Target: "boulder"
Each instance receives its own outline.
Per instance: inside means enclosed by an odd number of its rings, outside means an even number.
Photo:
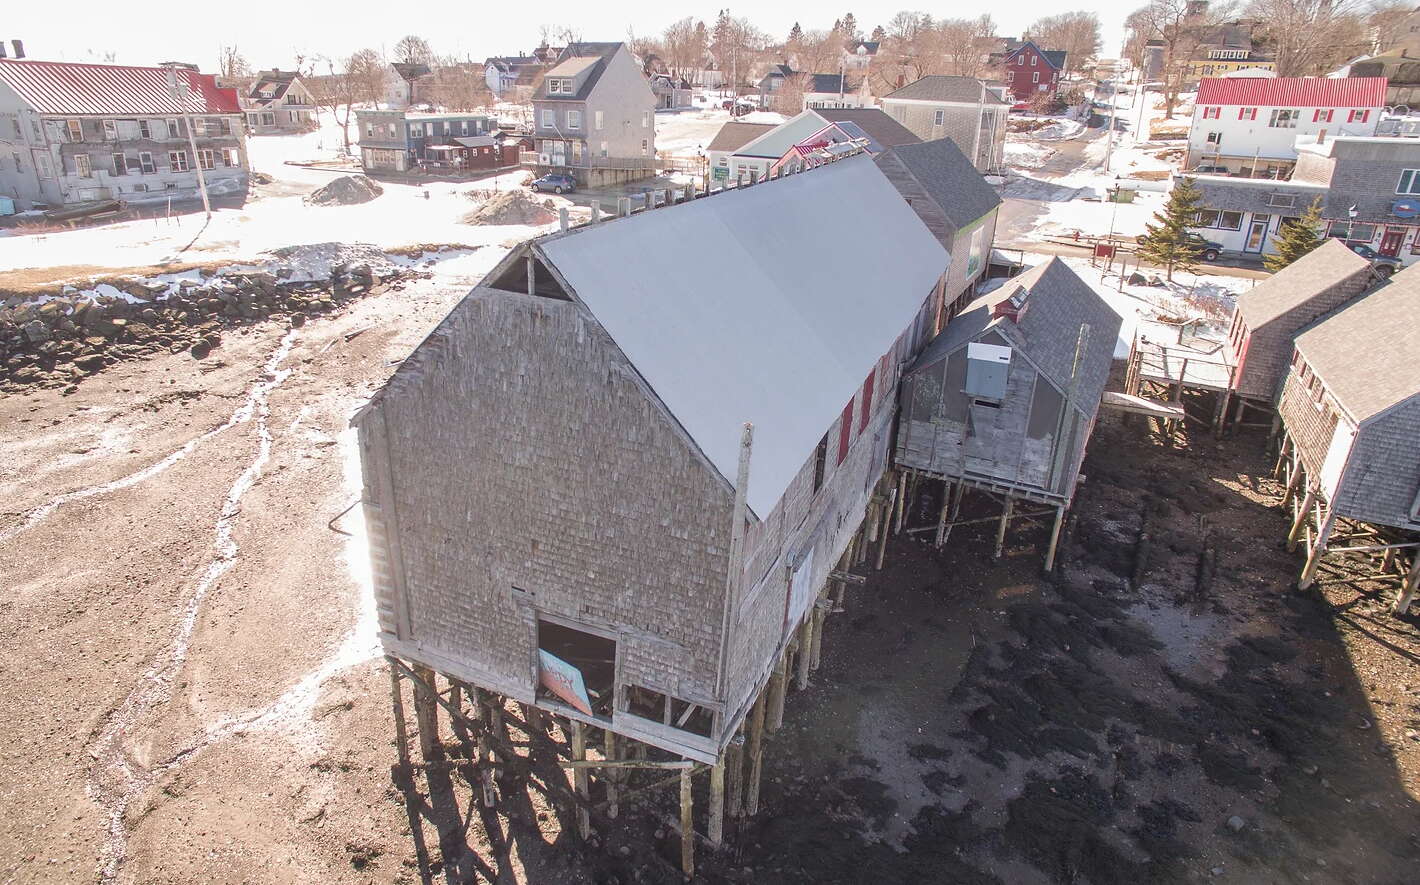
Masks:
[[[27,339],[32,343],[40,343],[48,340],[50,336],[50,329],[45,323],[38,319],[33,319],[23,325],[22,329]]]

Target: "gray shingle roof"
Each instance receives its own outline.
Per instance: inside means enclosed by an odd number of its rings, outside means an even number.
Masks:
[[[1051,258],[972,302],[938,335],[907,371],[915,372],[944,358],[991,328],[999,332],[1026,356],[1043,374],[1068,394],[1081,324],[1090,325],[1089,339],[1080,363],[1077,395],[1073,402],[1087,417],[1094,416],[1108,378],[1122,319],[1095,291],[1058,258]],[[993,309],[1023,287],[1028,292],[1025,309],[1018,320],[992,316]]]
[[[987,106],[1008,104],[988,90],[983,90],[982,81],[976,78],[941,75],[929,75],[910,83],[887,95],[884,99],[903,99],[912,100],[966,102],[977,103],[983,100]]]
[[[566,63],[575,59],[590,59],[588,71],[577,93],[573,95],[558,94],[550,95],[547,91],[547,79],[541,83],[532,99],[537,100],[567,100],[578,101],[585,100],[596,86],[610,59],[623,44],[619,42],[585,42],[569,44],[561,53],[556,66],[549,70],[547,76],[551,76]],[[568,76],[572,75],[572,68],[582,69],[574,64],[568,68]]]
[[[775,124],[764,124],[737,122],[726,122],[721,128],[707,147],[706,151],[735,151],[749,142],[775,128]]]
[[[960,228],[978,219],[1000,205],[1001,200],[995,189],[990,186],[951,140],[945,138],[932,141],[901,145],[890,148],[886,155],[895,156],[939,207],[954,226]]]
[[[1320,198],[1325,205],[1328,186],[1294,181],[1280,181],[1214,176],[1199,176],[1191,178],[1203,197],[1202,205],[1210,209],[1268,214],[1301,215],[1314,199]],[[1274,205],[1274,195],[1293,197],[1291,206]]]
[[[1370,263],[1338,240],[1330,239],[1310,253],[1239,296],[1237,300],[1237,311],[1249,328],[1254,331],[1335,287],[1344,284],[1357,274],[1369,272]]]
[[[813,112],[828,122],[835,123],[847,122],[856,124],[875,141],[885,148],[920,143],[920,138],[880,109],[874,108],[815,108]]]
[[[850,93],[854,90],[843,83],[843,74],[812,74],[809,87],[806,91],[816,93],[838,93],[841,87],[846,92]]]
[[[1357,422],[1362,422],[1420,393],[1420,284],[1420,269],[1413,267],[1400,272],[1382,286],[1315,323],[1296,337],[1295,345],[1331,393]]]

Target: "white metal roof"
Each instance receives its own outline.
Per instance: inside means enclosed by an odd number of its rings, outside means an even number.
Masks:
[[[545,254],[723,476],[733,485],[737,474],[742,423],[755,425],[747,498],[756,515],[766,517],[876,363],[908,325],[948,265],[949,256],[868,156],[844,159],[820,169],[577,230],[540,241]]]

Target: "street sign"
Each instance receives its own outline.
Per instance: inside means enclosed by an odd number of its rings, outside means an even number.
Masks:
[[[1099,258],[1112,259],[1116,251],[1116,245],[1107,243],[1096,243],[1094,250],[1094,257]]]

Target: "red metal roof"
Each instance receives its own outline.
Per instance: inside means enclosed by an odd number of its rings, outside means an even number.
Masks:
[[[184,112],[201,115],[236,114],[241,112],[235,89],[217,87],[214,76],[178,68],[179,83],[185,78],[188,86],[185,108],[172,97],[165,68],[85,64],[28,60],[0,59],[0,80],[40,114],[87,115],[170,115]]]
[[[1205,78],[1201,82],[1194,107],[1221,105],[1274,107],[1353,108],[1376,108],[1386,105],[1387,80],[1383,77],[1359,77],[1355,78]]]

